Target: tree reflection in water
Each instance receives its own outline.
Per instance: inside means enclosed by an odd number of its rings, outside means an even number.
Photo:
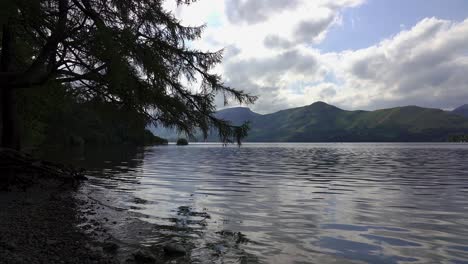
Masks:
[[[106,231],[108,237],[104,240],[118,244],[119,248],[116,253],[120,259],[131,258],[132,254],[139,251],[145,252],[154,256],[163,263],[260,263],[259,258],[246,251],[245,246],[256,244],[240,232],[235,232],[210,228],[209,224],[212,217],[206,212],[196,211],[192,206],[184,205],[174,209],[171,217],[161,217],[149,216],[143,212],[146,207],[157,206],[158,201],[150,201],[134,195],[135,188],[140,185],[143,174],[145,148],[118,148],[94,149],[69,151],[60,150],[48,151],[48,159],[58,161],[67,161],[72,165],[85,168],[88,172],[89,182],[82,187],[81,194],[84,199],[92,199],[90,203],[95,203],[93,214],[87,216],[87,222],[94,224],[99,222]],[[171,255],[163,252],[166,245],[173,245],[182,248],[186,251],[185,255]],[[90,211],[89,206],[85,210]]]

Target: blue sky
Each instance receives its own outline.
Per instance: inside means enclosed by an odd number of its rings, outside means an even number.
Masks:
[[[249,106],[256,112],[267,113],[322,101],[347,109],[362,109],[367,110],[408,105],[447,109],[451,109],[468,102],[468,0],[259,0],[201,0],[188,6],[178,7],[167,5],[185,24],[192,25],[207,24],[203,38],[191,44],[196,48],[204,50],[225,49],[224,62],[215,69],[230,86],[243,90],[260,97],[256,104]],[[223,107],[221,97],[218,106]]]

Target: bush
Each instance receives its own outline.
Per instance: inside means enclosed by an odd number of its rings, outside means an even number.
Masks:
[[[183,138],[180,138],[178,139],[176,144],[179,145],[188,145],[188,143],[187,139]]]

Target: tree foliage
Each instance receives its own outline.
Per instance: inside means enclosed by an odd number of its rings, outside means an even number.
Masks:
[[[0,73],[0,89],[32,88],[48,83],[62,84],[80,102],[100,101],[112,104],[121,108],[131,109],[145,115],[157,124],[176,128],[190,135],[195,128],[200,128],[206,137],[210,127],[216,127],[223,142],[238,140],[247,135],[248,125],[234,126],[213,116],[215,109],[214,97],[219,94],[223,96],[226,105],[233,99],[239,103],[253,103],[256,98],[236,89],[226,86],[219,75],[212,72],[213,67],[222,61],[222,51],[206,52],[192,48],[190,43],[201,36],[204,26],[194,27],[185,26],[170,13],[162,7],[163,0],[40,0],[36,1],[24,0],[2,1],[1,7],[2,40],[1,57],[12,67],[3,67]],[[188,4],[192,1],[178,0],[178,4]]]
[[[79,102],[64,89],[63,85],[49,85],[29,90],[20,90],[18,96],[18,105],[23,105],[19,110],[20,128],[23,148],[61,147],[76,146],[92,146],[129,145],[140,146],[144,145],[167,144],[167,141],[155,136],[149,131],[145,129],[148,123],[148,118],[131,108],[117,107],[113,103],[100,101],[98,99],[85,102]]]
[[[183,138],[179,138],[176,143],[178,145],[183,145],[181,146],[186,145],[187,145],[189,144],[187,139]]]
[[[453,135],[449,136],[448,141],[451,142],[468,142],[468,134],[466,135]]]

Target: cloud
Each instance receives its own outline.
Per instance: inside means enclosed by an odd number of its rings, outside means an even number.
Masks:
[[[252,24],[262,22],[268,19],[270,15],[290,9],[296,8],[299,4],[299,0],[226,0],[226,13],[228,18],[231,23],[243,23]]]
[[[282,37],[275,34],[267,35],[264,40],[265,47],[272,49],[287,49],[301,45],[305,45],[313,43],[317,43],[324,39],[326,35],[328,29],[335,23],[339,20],[336,12],[329,12],[329,13],[320,18],[308,18],[304,20],[300,21],[295,25],[291,31],[293,33],[289,35],[291,36]]]
[[[305,43],[310,42],[308,43],[314,42],[315,39],[321,35],[323,35],[331,24],[335,21],[335,14],[331,13],[321,19],[318,19],[302,21],[297,25],[294,32],[296,43]]]
[[[224,47],[223,59],[227,61],[232,58],[236,56],[241,53],[241,50],[237,47],[235,45],[231,45],[225,48]]]
[[[293,50],[285,51],[275,56],[271,56],[260,58],[254,58],[231,60],[225,62],[224,67],[224,75],[226,76],[227,82],[230,86],[243,89],[255,95],[260,95],[259,101],[252,107],[256,110],[263,113],[280,109],[280,107],[289,108],[288,100],[284,100],[283,96],[284,92],[293,88],[297,82],[301,82],[305,83],[321,81],[322,75],[322,69],[317,61],[316,54],[305,50],[295,49]]]
[[[225,70],[228,75],[238,78],[254,80],[260,83],[265,83],[274,84],[286,79],[290,80],[292,77],[299,78],[306,75],[309,76],[314,74],[318,69],[318,65],[317,60],[314,55],[301,52],[300,50],[290,50],[275,56],[262,58],[257,58],[243,59],[227,62],[225,66]]]
[[[274,60],[264,60],[265,64],[281,64],[282,66],[261,67],[258,63],[244,62],[266,71],[262,75],[254,71],[252,75],[246,74],[244,79],[262,80],[262,76],[276,76],[269,85],[274,87],[265,92],[259,91],[260,96],[265,96],[271,103],[279,101],[291,107],[306,105],[319,100],[334,104],[346,109],[374,109],[410,105],[448,109],[464,104],[468,102],[468,36],[468,19],[461,22],[455,22],[433,18],[425,18],[414,26],[365,49],[351,50],[338,53],[324,53],[311,49],[287,56],[283,52]],[[305,54],[314,54],[313,61],[304,61],[299,58]],[[296,60],[298,65],[302,65],[299,76],[296,71],[298,67],[287,63]],[[265,101],[258,109],[262,111],[267,104]],[[308,62],[314,67],[305,67]],[[228,72],[228,75],[235,75],[235,72]]]
[[[468,102],[468,20],[456,22],[434,18],[427,18],[412,26],[410,25],[400,28],[401,32],[363,49],[324,53],[313,46],[324,40],[332,27],[340,27],[343,22],[341,14],[344,9],[358,7],[365,1],[359,0],[317,0],[313,1],[299,0],[204,0],[178,11],[179,17],[190,24],[201,24],[207,18],[216,17],[218,26],[208,26],[202,40],[191,44],[196,48],[204,50],[217,50],[225,47],[225,55],[223,64],[216,68],[230,86],[248,91],[261,97],[252,108],[259,112],[265,113],[292,107],[303,106],[319,100],[334,104],[345,109],[372,109],[405,105],[416,105],[441,108],[452,108]]]
[[[281,36],[275,35],[267,35],[264,40],[264,43],[265,47],[273,49],[279,48],[282,49],[286,49],[292,47],[294,44],[286,39],[279,37]]]
[[[323,87],[320,89],[318,94],[319,96],[322,100],[326,100],[335,96],[337,93],[335,86],[336,85],[330,84],[323,84]]]
[[[342,68],[334,70],[341,73],[340,79],[344,82],[343,87],[347,92],[342,96],[341,103],[356,108],[376,108],[412,104],[431,107],[450,108],[468,102],[468,45],[468,20],[459,23],[433,18],[427,18],[422,20],[412,28],[401,32],[395,36],[365,49],[336,54],[338,66]]]
[[[226,47],[224,61],[220,70],[228,84],[260,96],[260,98],[252,108],[263,113],[293,106],[288,97],[289,93],[302,94],[305,86],[322,81],[324,69],[320,67],[317,57],[317,51],[306,48],[311,44],[318,43],[325,38],[327,31],[339,20],[341,9],[364,2],[362,0],[342,1],[320,0],[316,1],[256,0],[224,0],[224,7],[225,15],[223,27],[208,28],[203,42],[195,44],[197,48],[208,49],[217,49]]]

